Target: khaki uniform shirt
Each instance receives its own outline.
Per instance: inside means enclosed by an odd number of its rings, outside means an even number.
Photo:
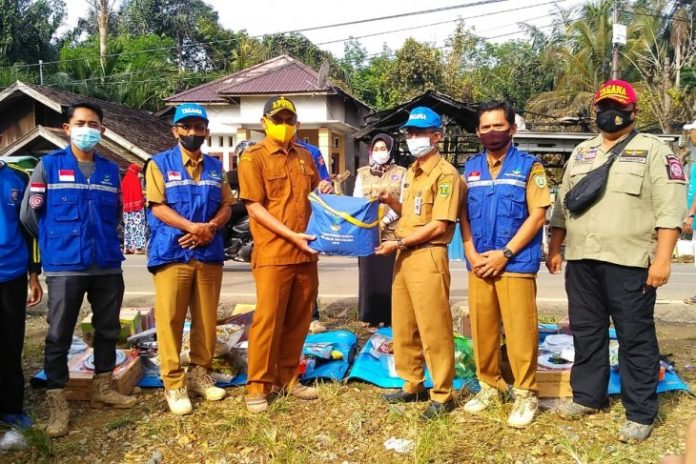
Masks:
[[[406,173],[406,169],[397,165],[392,165],[390,169],[381,176],[373,175],[369,166],[361,167],[357,172],[357,176],[359,180],[358,186],[361,190],[356,196],[360,196],[366,198],[378,198],[381,192],[388,192],[396,198],[400,197],[403,180]],[[381,232],[381,240],[395,240],[395,232],[398,225],[398,218],[387,222],[383,216],[386,214],[381,214],[384,226]],[[385,211],[389,211],[388,216],[397,216],[385,205],[380,205],[381,213]]]
[[[654,136],[646,134],[638,134],[615,161],[610,170],[605,191],[597,203],[580,215],[572,214],[563,206],[566,193],[590,171],[602,165],[608,158],[608,154],[601,148],[602,140],[601,135],[580,144],[573,152],[566,168],[552,215],[551,226],[566,229],[566,246],[565,259],[570,260],[593,259],[632,267],[648,267],[656,242],[656,228],[679,229],[686,214],[686,200],[685,177],[681,164],[667,145]]]
[[[311,154],[300,146],[290,143],[287,153],[267,136],[263,141],[248,148],[240,158],[238,170],[240,185],[240,199],[260,203],[269,213],[293,231],[304,233],[307,227],[311,212],[308,194],[319,185],[320,179]],[[253,219],[249,220],[254,243],[253,267],[294,264],[317,261],[317,257],[306,254],[288,241],[272,232]]]
[[[146,174],[146,189],[145,193],[148,203],[166,203],[165,181],[163,175],[155,162],[150,162]],[[185,169],[191,178],[197,182],[199,181],[203,170],[202,157],[198,160],[194,160],[182,152],[182,159]],[[224,170],[221,175],[223,179],[221,188],[222,200],[223,205],[231,206],[237,202],[230,188]]]
[[[401,215],[396,232],[397,237],[403,238],[432,221],[445,221],[449,222],[446,232],[441,236],[428,243],[439,245],[448,245],[452,239],[459,211],[461,184],[461,180],[456,169],[437,153],[420,165],[418,162],[413,163],[406,172],[406,178],[402,192],[402,204]]]
[[[549,191],[546,173],[542,164],[537,162],[533,164],[531,171],[527,180],[526,191],[526,199],[528,211],[531,211],[537,208],[547,208],[552,204]],[[497,160],[492,157],[487,155],[487,162],[489,171],[492,179],[496,179],[502,167],[505,156]],[[537,273],[526,273],[504,272],[500,276],[513,277],[535,277]],[[464,187],[466,190],[466,184],[464,179]]]

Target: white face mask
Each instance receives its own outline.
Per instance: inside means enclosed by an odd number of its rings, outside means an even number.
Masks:
[[[419,158],[424,156],[428,154],[433,148],[430,142],[430,137],[427,136],[423,137],[417,137],[411,138],[406,140],[409,151],[414,158]]]
[[[380,165],[383,165],[387,163],[390,159],[390,153],[387,151],[374,151],[371,153],[371,157],[374,162]]]

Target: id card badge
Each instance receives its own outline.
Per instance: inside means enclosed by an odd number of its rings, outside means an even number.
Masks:
[[[416,215],[420,215],[421,213],[422,199],[420,195],[416,197],[414,201],[414,214]]]

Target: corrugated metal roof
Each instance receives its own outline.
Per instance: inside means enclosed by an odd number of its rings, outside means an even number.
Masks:
[[[67,106],[82,101],[92,102],[100,106],[104,113],[104,126],[125,139],[132,144],[150,154],[154,154],[164,150],[176,143],[171,134],[171,126],[160,119],[145,111],[132,108],[119,104],[105,101],[46,86],[23,84],[63,106]]]
[[[247,79],[243,80],[220,89],[220,93],[227,96],[232,96],[252,94],[274,94],[301,93],[323,91],[331,91],[332,89],[327,80],[321,88],[317,86],[318,74],[309,67],[295,60],[294,60],[280,67],[276,67],[256,76],[251,76]]]
[[[260,94],[302,93],[333,90],[328,81],[321,89],[316,86],[318,75],[312,68],[287,55],[281,55],[272,59],[246,69],[180,93],[166,99],[170,103],[198,102],[203,103],[227,102],[229,97],[240,95]]]

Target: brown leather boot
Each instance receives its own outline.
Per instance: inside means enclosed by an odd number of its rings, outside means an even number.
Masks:
[[[91,407],[102,407],[105,405],[110,405],[116,408],[121,409],[130,408],[136,404],[137,398],[133,396],[127,396],[122,394],[117,391],[113,382],[113,376],[111,372],[95,374],[93,380],[91,403]]]
[[[46,393],[47,408],[49,412],[49,418],[44,428],[46,433],[52,438],[64,436],[69,432],[69,421],[70,413],[65,394],[63,389],[49,389]]]

